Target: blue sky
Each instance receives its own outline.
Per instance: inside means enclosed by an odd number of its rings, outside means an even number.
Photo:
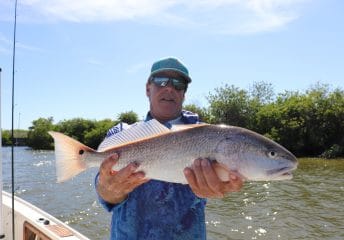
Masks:
[[[14,126],[26,129],[39,117],[53,117],[56,123],[62,120],[78,117],[100,120],[106,118],[114,119],[122,112],[131,110],[143,117],[148,109],[148,101],[145,95],[145,84],[152,64],[155,60],[168,56],[176,56],[188,67],[193,80],[187,93],[186,104],[193,103],[203,107],[207,106],[206,96],[216,88],[228,83],[240,88],[247,89],[255,82],[264,81],[272,83],[276,94],[288,90],[305,90],[318,82],[329,84],[334,88],[344,88],[344,1],[332,0],[249,0],[245,1],[233,0],[190,0],[186,1],[172,0],[104,0],[100,1],[88,0],[18,0],[15,82],[15,114]],[[0,45],[1,89],[2,129],[11,128],[11,94],[14,0],[0,0]]]

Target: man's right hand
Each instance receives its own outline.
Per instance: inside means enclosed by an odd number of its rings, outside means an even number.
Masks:
[[[121,202],[126,199],[129,193],[133,191],[137,187],[146,182],[150,180],[146,178],[144,172],[136,172],[136,168],[137,170],[139,164],[131,163],[117,172],[113,171],[112,168],[118,161],[119,157],[118,154],[113,154],[106,158],[102,163],[99,170],[99,177],[98,181],[97,190],[98,194],[107,202],[112,204],[116,204]]]

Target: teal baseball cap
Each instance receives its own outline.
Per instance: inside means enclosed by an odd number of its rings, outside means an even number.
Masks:
[[[165,58],[157,61],[154,63],[153,64],[151,68],[151,72],[150,77],[160,72],[167,71],[174,71],[180,73],[186,80],[189,84],[191,82],[191,78],[189,74],[188,70],[179,60],[175,58],[169,57],[170,58]]]

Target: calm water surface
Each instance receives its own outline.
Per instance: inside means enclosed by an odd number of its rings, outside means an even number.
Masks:
[[[243,239],[319,239],[344,240],[344,160],[301,159],[299,167],[295,172],[293,180],[276,182],[247,182],[241,192],[232,194],[221,200],[209,200],[206,215],[208,239],[238,240]],[[65,183],[57,184],[55,175],[54,156],[52,151],[33,151],[18,146],[15,150],[15,187],[17,195],[34,204],[70,225],[91,239],[109,239],[110,215],[97,203],[93,185],[93,181],[97,170],[93,169],[88,171]],[[4,190],[11,191],[10,178],[10,148],[3,148],[3,166]]]

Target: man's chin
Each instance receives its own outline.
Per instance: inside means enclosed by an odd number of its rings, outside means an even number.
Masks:
[[[166,112],[175,110],[177,106],[177,105],[175,101],[167,101],[163,100],[159,102],[160,107],[159,105],[159,107],[165,110]]]
[[[180,111],[178,111],[175,107],[173,108],[166,107],[164,108],[163,109],[159,111],[159,118],[163,119],[167,121],[174,119],[178,117],[180,113]]]

